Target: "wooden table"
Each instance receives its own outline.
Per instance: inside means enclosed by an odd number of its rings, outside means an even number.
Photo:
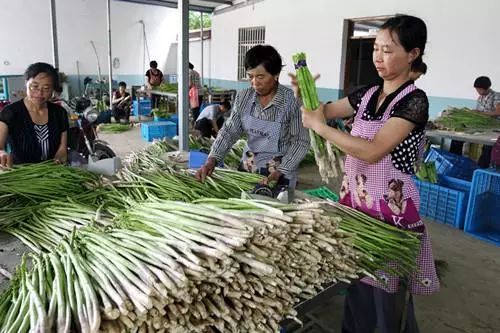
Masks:
[[[426,130],[426,136],[430,138],[440,139],[441,146],[443,146],[444,140],[449,139],[471,143],[487,145],[493,146],[497,140],[498,136],[500,136],[500,131],[486,131],[474,133],[467,133],[450,131],[440,130]]]

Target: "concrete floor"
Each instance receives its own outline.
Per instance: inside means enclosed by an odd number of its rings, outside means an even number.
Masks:
[[[417,296],[414,300],[421,333],[500,333],[500,248],[473,238],[461,231],[433,221],[427,221],[435,258],[446,262],[448,266],[443,279],[440,292],[432,296]],[[342,309],[343,296],[339,295],[320,308],[314,310],[304,316],[315,319],[321,325],[313,325],[303,332],[340,332],[339,328]],[[101,134],[101,138],[107,140],[115,150],[119,156],[125,156],[129,151],[143,148],[148,144],[140,139],[140,128],[133,128],[128,132],[120,134]],[[308,166],[301,169],[299,181],[299,188],[305,189],[319,187],[321,183],[316,166]],[[338,191],[337,185],[330,184],[331,189]]]
[[[449,266],[442,281],[441,291],[433,296],[416,297],[415,304],[421,333],[500,333],[500,248],[473,238],[463,232],[429,220],[427,224],[432,241],[435,258],[445,261]],[[342,309],[343,298],[340,294],[323,305],[302,316],[305,323],[309,322],[308,328],[304,328],[301,332],[317,333],[328,332],[339,332]],[[100,134],[100,138],[108,141],[119,157],[124,157],[129,151],[141,149],[149,144],[140,138],[140,127],[134,127],[130,131],[119,134]],[[0,235],[0,265],[12,271],[15,264],[19,262],[23,247],[18,241],[7,240]],[[301,169],[298,188],[306,189],[321,185],[316,166],[309,166]],[[0,274],[0,290],[7,285]],[[332,190],[337,190],[337,185],[331,184]],[[311,324],[311,321],[319,324]]]

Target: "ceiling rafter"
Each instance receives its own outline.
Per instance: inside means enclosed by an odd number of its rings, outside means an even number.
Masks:
[[[197,3],[191,4],[189,6],[190,11],[197,11],[207,13],[212,13],[215,9],[217,7],[225,5],[229,6],[233,6],[233,1],[229,0],[198,0]],[[113,0],[115,1],[133,3],[146,5],[150,5],[166,7],[171,8],[177,8],[178,4],[177,5],[177,0]]]

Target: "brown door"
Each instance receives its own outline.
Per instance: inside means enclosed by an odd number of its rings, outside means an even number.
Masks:
[[[369,17],[346,20],[344,34],[344,72],[343,93],[341,97],[345,96],[359,88],[368,85],[375,84],[381,82],[372,60],[373,46],[376,34],[380,27],[389,16],[380,16],[378,17]]]
[[[380,79],[372,61],[372,55],[373,45],[375,38],[350,38],[348,42],[346,62],[346,74],[344,88],[345,95],[350,93],[361,87],[372,84],[378,83]]]

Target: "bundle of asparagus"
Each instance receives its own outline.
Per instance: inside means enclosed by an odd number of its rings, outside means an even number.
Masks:
[[[341,157],[341,153],[337,148],[310,129],[309,132],[311,143],[322,180],[327,183],[329,182],[329,178],[336,177],[343,172],[343,161]],[[303,53],[298,53],[293,56],[293,60],[295,65],[297,79],[304,107],[308,110],[316,110],[320,105],[314,80],[307,66],[306,59],[306,55]]]
[[[473,111],[467,108],[456,108],[450,107],[442,112],[442,114],[433,122],[441,129],[456,131],[460,132],[469,130],[494,129],[500,128],[500,121],[495,117],[491,117],[480,112]]]
[[[105,185],[110,191],[107,195],[108,200],[118,203],[118,206],[126,205],[130,198],[137,201],[141,201],[151,198],[156,198],[189,202],[198,199],[207,197],[216,198],[229,198],[240,197],[242,193],[250,190],[263,179],[262,175],[217,168],[210,177],[207,177],[206,181],[202,183],[195,179],[195,170],[176,170],[172,168],[163,168],[165,169],[152,172],[134,172],[128,169],[123,170],[118,180],[110,182]]]

